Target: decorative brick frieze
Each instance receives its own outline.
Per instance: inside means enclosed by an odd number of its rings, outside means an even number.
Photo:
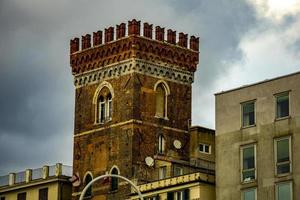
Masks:
[[[199,38],[192,36],[189,42],[190,46],[188,49],[188,39],[187,34],[181,33],[179,35],[179,40],[176,44],[176,31],[168,30],[166,42],[164,38],[164,28],[157,26],[155,34],[156,39],[152,39],[152,26],[147,23],[144,23],[144,36],[140,36],[140,21],[133,20],[128,22],[128,36],[125,35],[126,24],[122,23],[116,27],[116,36],[117,40],[114,40],[114,28],[112,27],[105,29],[104,40],[104,44],[102,44],[102,32],[100,31],[93,33],[93,46],[91,46],[91,37],[89,34],[82,36],[81,45],[81,50],[79,44],[80,42],[78,38],[75,38],[70,41],[70,59],[73,75],[79,74],[99,68],[103,68],[104,66],[108,65],[132,58],[138,58],[149,61],[159,61],[167,63],[171,65],[178,66],[182,69],[192,72],[196,72],[196,67],[199,61]]]
[[[194,72],[185,71],[175,66],[170,65],[167,63],[155,63],[135,58],[135,59],[132,58],[127,60],[109,65],[102,68],[97,68],[94,70],[79,74],[74,77],[74,84],[76,87],[80,87],[84,86],[88,84],[92,84],[106,80],[119,77],[119,76],[134,73],[139,73],[147,75],[154,77],[184,84],[191,84],[194,79]]]

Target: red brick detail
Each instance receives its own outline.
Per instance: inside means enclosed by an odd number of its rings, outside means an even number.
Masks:
[[[144,23],[144,32],[143,33],[144,37],[151,38],[152,40],[153,25],[152,24]]]
[[[82,50],[86,49],[91,47],[91,35],[89,34],[84,35],[86,36],[82,36]]]
[[[74,53],[78,51],[79,51],[79,38],[73,38],[75,39],[71,39],[70,42],[70,54]]]
[[[197,51],[199,51],[199,37],[191,36],[190,41],[190,49]]]
[[[98,32],[93,32],[93,46],[101,45],[102,43],[102,31],[96,31]]]
[[[161,26],[156,26],[155,33],[155,39],[159,41],[164,41],[164,28],[159,27]]]
[[[105,43],[109,42],[114,40],[114,28],[112,27],[107,28],[109,29],[105,29]]]
[[[136,19],[132,19],[134,20],[128,21],[128,33],[129,37],[131,35],[140,35],[140,21],[137,21]]]
[[[79,52],[75,54],[71,54],[70,59],[73,74],[77,74],[95,69],[104,67],[106,65],[118,62],[122,60],[125,60],[133,57],[151,61],[160,61],[176,65],[182,68],[182,69],[194,72],[199,60],[199,56],[198,52],[192,51],[188,49],[184,48],[179,48],[176,46],[165,43],[158,42],[157,40],[152,40],[139,36],[131,36],[129,37],[123,38],[116,41],[92,48],[85,51]]]
[[[187,48],[187,45],[188,35],[181,32],[180,34],[179,32],[179,40],[178,44],[179,46]]]
[[[125,23],[121,23],[121,24],[116,26],[116,39],[121,39],[119,38],[125,37],[126,29],[126,24]]]
[[[176,31],[171,31],[173,30],[169,29],[167,31],[167,42],[172,44],[176,44]]]

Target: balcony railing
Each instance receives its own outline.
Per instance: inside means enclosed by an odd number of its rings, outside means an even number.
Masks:
[[[16,173],[10,173],[9,175],[1,176],[0,177],[0,187],[11,186],[16,184],[27,183],[34,180],[38,180],[41,179],[41,180],[53,177],[62,176],[72,177],[72,166],[63,165],[59,163],[55,164],[57,165],[47,166],[43,166],[42,168],[30,169],[25,170],[27,171],[23,171]]]

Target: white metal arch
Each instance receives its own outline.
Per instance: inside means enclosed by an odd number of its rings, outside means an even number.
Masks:
[[[109,174],[104,174],[106,175],[102,175],[97,177],[87,184],[83,190],[80,196],[79,200],[83,200],[83,198],[86,192],[91,185],[95,182],[101,179],[108,177],[114,177],[122,179],[126,181],[131,184],[132,187],[137,191],[138,195],[141,200],[144,200],[143,196],[138,188],[133,182],[128,179],[124,177],[119,175]]]

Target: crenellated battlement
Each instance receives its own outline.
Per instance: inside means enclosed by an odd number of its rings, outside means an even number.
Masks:
[[[104,30],[104,38],[102,31],[94,32],[92,39],[90,34],[87,34],[81,37],[81,42],[79,38],[70,39],[70,57],[72,70],[73,74],[81,73],[110,64],[131,58],[136,58],[154,61],[160,61],[172,64],[193,72],[195,71],[199,60],[199,38],[192,35],[188,41],[188,34],[180,32],[177,39],[176,31],[169,29],[165,35],[165,27],[156,26],[154,31],[152,24],[146,23],[143,24],[143,34],[141,34],[141,22],[134,19],[127,24],[123,23],[116,25],[116,29],[113,27],[109,27]]]

